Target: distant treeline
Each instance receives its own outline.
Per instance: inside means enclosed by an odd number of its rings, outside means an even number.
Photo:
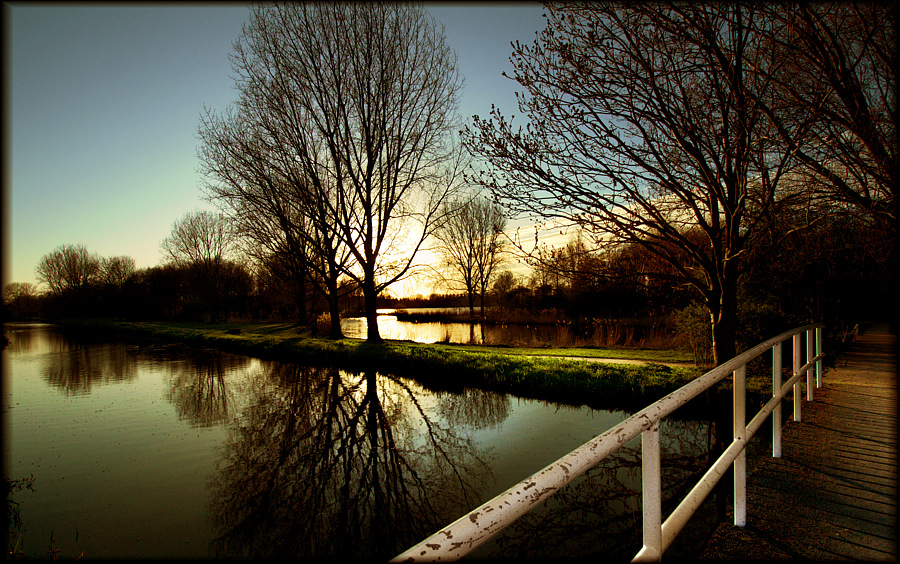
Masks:
[[[94,278],[82,284],[64,287],[54,291],[38,293],[31,284],[9,284],[4,291],[5,317],[13,319],[44,318],[111,318],[135,320],[211,320],[255,314],[278,308],[275,304],[267,303],[265,293],[257,292],[251,273],[239,264],[229,262],[222,265],[221,273],[212,292],[196,266],[165,265],[135,270],[121,280],[111,282]]]
[[[220,258],[211,264],[183,261],[138,270],[130,257],[99,257],[79,245],[63,245],[42,258],[42,281],[50,281],[42,292],[31,283],[9,283],[3,290],[3,319],[56,318],[108,318],[143,320],[221,321],[238,319],[291,321],[311,325],[325,317],[327,302],[311,282],[301,289],[278,265]],[[495,316],[524,320],[552,315],[570,322],[641,317],[661,317],[694,310],[693,317],[703,318],[705,314],[689,288],[671,283],[663,277],[642,275],[651,259],[636,246],[625,247],[614,253],[592,252],[576,239],[535,265],[530,277],[521,277],[504,269],[493,280],[486,303]],[[782,255],[796,259],[775,264],[766,256],[755,256],[742,281],[743,311],[767,312],[765,318],[781,318],[786,324],[816,319],[831,325],[862,319],[877,319],[885,313],[884,300],[890,296],[888,273],[864,230],[855,230],[845,225],[808,232],[782,248]],[[465,292],[408,297],[379,296],[378,308],[455,308],[469,305]],[[361,291],[346,282],[340,297],[342,316],[357,316],[365,309]],[[47,269],[54,264],[62,265],[52,272]]]
[[[277,261],[257,261],[212,255],[214,259],[174,260],[160,266],[138,269],[130,257],[100,257],[80,245],[63,245],[43,257],[36,270],[46,289],[27,283],[8,283],[3,292],[3,320],[79,318],[106,318],[139,321],[290,321],[317,328],[320,335],[328,333],[328,301],[309,278],[302,287]],[[637,245],[625,245],[612,252],[589,248],[577,237],[566,246],[554,249],[534,263],[530,276],[517,276],[504,269],[493,278],[486,301],[489,316],[514,324],[548,320],[588,326],[602,320],[637,318],[663,320],[681,336],[699,364],[708,364],[711,341],[709,315],[688,285],[672,283],[663,267]],[[891,297],[889,261],[876,233],[859,224],[843,222],[813,226],[782,243],[776,256],[750,246],[740,286],[738,347],[754,344],[783,330],[812,321],[824,321],[832,334],[857,321],[884,320]],[[379,296],[378,308],[469,308],[469,299],[465,292],[396,298],[388,294]],[[362,291],[348,280],[339,287],[341,316],[360,316],[366,307]]]

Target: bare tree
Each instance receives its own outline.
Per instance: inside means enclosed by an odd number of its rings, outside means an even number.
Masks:
[[[896,203],[895,186],[897,170],[896,35],[894,24],[894,8],[886,3],[866,2],[862,3],[807,3],[768,6],[768,16],[786,32],[771,35],[772,49],[786,53],[788,63],[777,72],[766,73],[777,86],[774,103],[766,107],[779,127],[784,141],[796,149],[798,159],[823,182],[830,187],[829,195],[870,215],[882,223],[896,223]],[[807,120],[809,125],[804,136],[799,138],[792,135],[793,123],[800,119]]]
[[[136,272],[136,265],[135,261],[131,256],[124,256],[102,257],[100,264],[99,281],[104,284],[117,287],[122,287],[128,279],[132,277]]]
[[[434,232],[434,236],[438,243],[436,249],[442,258],[442,264],[451,272],[448,281],[452,284],[457,283],[467,294],[470,315],[474,315],[474,306],[476,295],[480,301],[481,316],[484,316],[485,296],[498,266],[501,262],[504,241],[502,237],[506,222],[500,207],[482,196],[464,200],[452,200],[445,203],[443,213],[446,218]]]
[[[188,213],[174,222],[171,234],[162,241],[161,249],[168,260],[177,264],[203,264],[207,269],[212,269],[223,261],[232,248],[233,242],[233,237],[227,222],[223,216],[209,211],[195,211]]]
[[[759,36],[773,32],[771,23],[760,16],[752,4],[638,4],[592,3],[547,5],[547,27],[531,47],[516,43],[512,58],[517,82],[526,90],[519,107],[529,120],[526,130],[516,129],[495,109],[490,120],[476,118],[472,129],[467,128],[466,145],[492,165],[479,179],[514,214],[578,225],[597,245],[635,243],[667,262],[683,281],[694,286],[710,313],[716,363],[734,357],[738,283],[746,240],[780,196],[779,185],[791,162],[791,151],[779,143],[760,101],[767,99],[771,80],[747,69],[765,66],[775,72],[784,61]]]
[[[440,205],[456,185],[456,173],[462,154],[452,136],[456,123],[457,97],[461,84],[452,50],[446,44],[443,32],[421,7],[404,4],[344,3],[288,3],[256,6],[235,47],[233,66],[242,96],[239,106],[262,148],[252,155],[267,155],[265,176],[294,191],[299,213],[313,222],[309,231],[322,244],[339,250],[336,240],[352,255],[353,263],[342,268],[364,291],[369,341],[381,341],[377,325],[376,302],[379,292],[406,275],[440,211]]]
[[[206,177],[205,191],[210,200],[224,210],[244,242],[248,253],[260,262],[276,260],[284,266],[296,289],[295,301],[301,320],[306,320],[308,295],[306,291],[309,269],[309,241],[312,231],[305,204],[310,199],[306,191],[308,184],[303,180],[293,181],[288,178],[297,173],[293,168],[286,172],[277,165],[281,162],[291,162],[292,145],[280,141],[278,124],[261,116],[271,111],[265,98],[274,88],[255,87],[245,89],[237,108],[229,107],[225,113],[218,115],[207,109],[200,121],[199,136],[202,143],[198,151],[202,170]]]
[[[508,297],[512,290],[520,283],[512,272],[508,270],[503,270],[497,274],[496,278],[492,286],[492,290],[496,297],[499,309],[502,315],[507,306]]]
[[[221,285],[227,261],[235,243],[234,234],[224,216],[210,211],[196,211],[188,213],[174,222],[171,234],[161,242],[161,251],[171,263],[184,268],[193,270],[197,277],[203,298],[210,310],[210,314],[214,316],[218,314]]]
[[[83,244],[73,245],[64,244],[41,258],[35,270],[37,279],[47,285],[52,293],[59,295],[69,291],[78,291],[86,288],[95,282],[100,271],[100,257],[95,253],[91,253]]]
[[[597,292],[601,282],[610,276],[609,257],[600,255],[587,246],[580,231],[572,235],[566,245],[539,249],[536,256],[528,259],[533,269],[533,276],[553,287],[555,294],[563,293],[571,295]]]
[[[306,317],[307,281],[317,286],[328,300],[331,319],[331,338],[342,337],[338,296],[339,278],[349,264],[349,254],[339,238],[335,219],[324,202],[334,197],[334,180],[323,165],[317,162],[319,154],[306,151],[306,147],[291,133],[298,127],[304,126],[290,110],[291,92],[282,84],[274,83],[265,68],[237,56],[234,60],[235,71],[244,76],[241,96],[236,109],[231,108],[221,116],[208,110],[201,119],[199,133],[202,143],[198,153],[207,179],[205,190],[210,199],[227,211],[236,230],[250,244],[249,251],[263,262],[273,258],[286,267],[298,292],[295,301],[302,319]]]
[[[23,283],[19,282],[12,282],[4,285],[2,294],[3,304],[6,307],[6,311],[14,318],[21,317],[28,317],[34,315],[37,311],[37,289],[34,284],[27,282]]]
[[[37,290],[34,284],[30,283],[12,282],[5,285],[3,289],[3,304],[9,304],[22,299],[29,299],[35,297],[37,294]]]

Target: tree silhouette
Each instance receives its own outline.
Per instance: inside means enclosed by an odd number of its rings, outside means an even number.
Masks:
[[[474,315],[475,297],[479,298],[481,313],[484,317],[485,297],[497,269],[503,258],[503,232],[506,222],[503,216],[502,209],[485,198],[474,197],[470,199],[448,201],[445,205],[444,215],[446,219],[435,229],[434,236],[438,243],[436,249],[442,258],[442,263],[450,271],[445,280],[454,289],[458,287],[466,291],[470,315]]]
[[[323,260],[322,279],[332,286],[328,294],[334,296],[338,271],[356,281],[364,295],[369,341],[379,342],[376,303],[378,293],[407,274],[416,254],[439,216],[440,204],[455,189],[461,151],[452,136],[460,81],[453,52],[446,44],[443,32],[421,7],[401,4],[343,3],[256,5],[236,44],[232,61],[241,98],[234,113],[223,121],[249,132],[240,152],[231,151],[230,159],[247,159],[235,169],[249,174],[233,174],[216,155],[205,159],[215,176],[211,191],[217,198],[228,198],[231,214],[242,220],[258,206],[248,200],[250,194],[282,208],[267,217],[278,221],[283,236],[304,235],[312,256]],[[210,117],[200,126],[207,156],[218,150],[215,120]],[[340,258],[346,252],[352,256],[352,265]]]
[[[80,244],[76,245],[65,244],[60,246],[41,258],[35,270],[36,278],[47,285],[52,293],[59,295],[67,292],[84,290],[96,281],[100,272],[101,258],[95,253],[90,253],[85,246]]]
[[[162,241],[161,248],[165,256],[170,262],[194,275],[194,283],[199,289],[208,314],[212,318],[217,318],[222,315],[223,283],[227,269],[227,263],[234,248],[235,240],[234,232],[223,215],[208,211],[196,211],[188,213],[174,222],[171,234]]]
[[[793,153],[780,142],[763,104],[772,99],[772,79],[760,72],[763,61],[771,76],[785,64],[786,54],[769,49],[770,22],[751,4],[618,4],[548,4],[547,26],[532,46],[516,44],[512,57],[516,81],[526,90],[519,103],[528,121],[526,129],[516,128],[495,108],[490,119],[476,118],[464,137],[467,146],[491,165],[477,177],[515,215],[578,225],[599,246],[636,244],[666,263],[682,282],[692,286],[710,312],[715,360],[718,364],[734,356],[739,278],[747,240],[780,198],[799,198],[803,192],[784,189]]]

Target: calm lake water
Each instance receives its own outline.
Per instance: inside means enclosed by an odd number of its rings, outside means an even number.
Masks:
[[[33,488],[14,493],[21,519],[17,550],[29,557],[45,556],[99,558],[315,557],[338,556],[389,558],[628,417],[628,413],[570,407],[475,390],[460,394],[429,391],[414,381],[372,371],[361,373],[275,362],[175,345],[144,345],[91,339],[39,324],[5,324],[9,346],[3,350],[4,471],[8,479],[33,478]],[[627,449],[559,492],[555,497],[476,552],[476,556],[574,556],[601,552],[628,561],[640,547],[639,444],[636,439]],[[699,467],[707,442],[706,423],[674,420],[663,424],[665,487],[673,489]]]
[[[380,309],[378,317],[378,327],[382,338],[396,340],[407,340],[424,343],[445,342],[461,344],[507,344],[517,346],[549,345],[556,344],[560,330],[555,324],[496,324],[476,322],[412,321],[399,320],[392,309]],[[367,320],[363,317],[341,318],[342,329],[346,337],[366,339],[367,335]],[[447,312],[467,314],[469,308],[411,308],[403,311],[424,313],[433,312]]]
[[[408,340],[425,343],[443,342],[481,344],[505,343],[517,339],[535,339],[548,343],[555,335],[555,328],[543,326],[504,326],[480,323],[444,322],[429,321],[419,322],[399,320],[392,309],[379,309],[378,322],[379,332],[382,338],[396,340]],[[367,320],[363,317],[341,318],[342,331],[346,337],[366,339],[367,335]],[[468,308],[415,308],[405,311],[430,312],[456,311],[463,309],[468,313]]]

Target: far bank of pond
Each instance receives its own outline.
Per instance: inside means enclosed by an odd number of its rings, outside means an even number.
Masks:
[[[686,355],[677,351],[655,351],[631,349],[518,348],[444,344],[386,340],[383,344],[370,344],[360,339],[329,339],[311,336],[295,325],[284,323],[226,323],[218,324],[154,322],[121,322],[105,320],[79,320],[60,323],[68,328],[132,338],[181,343],[267,359],[354,370],[375,370],[412,378],[433,390],[459,391],[473,388],[597,409],[639,410],[701,375],[703,370],[684,363]],[[643,364],[617,364],[603,362],[602,358],[635,359]],[[762,383],[758,393],[767,393]],[[720,386],[731,388],[727,381]]]

